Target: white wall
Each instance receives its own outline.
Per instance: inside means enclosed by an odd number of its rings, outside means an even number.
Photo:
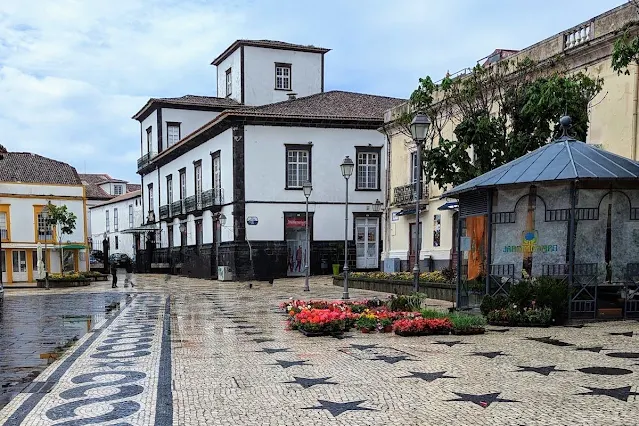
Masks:
[[[133,246],[134,242],[134,238],[133,234],[125,234],[121,232],[130,228],[129,219],[129,206],[133,205],[133,227],[137,227],[142,225],[144,216],[142,212],[141,197],[136,197],[130,199],[95,207],[90,209],[92,235],[93,241],[102,241],[106,228],[106,214],[109,213],[109,218],[110,232],[108,233],[111,244],[110,249],[112,253],[118,252],[127,254],[132,257],[135,253]],[[114,223],[114,209],[118,209],[118,232],[115,232]],[[115,237],[118,236],[118,249],[115,248]]]
[[[172,173],[173,193],[173,201],[179,201],[179,172],[180,168],[186,168],[186,181],[187,185],[186,196],[195,195],[194,161],[202,160],[202,191],[212,190],[212,160],[211,153],[220,150],[223,203],[229,203],[233,201],[233,163],[232,140],[232,130],[228,129],[219,135],[183,155],[160,168],[160,182],[158,187],[158,172],[155,170],[144,176],[142,192],[145,208],[148,212],[148,184],[153,182],[154,192],[154,209],[156,218],[159,218],[159,206],[168,204],[167,197],[166,177]],[[208,211],[203,214],[203,222],[204,244],[210,243],[212,236],[212,220]],[[187,235],[191,234],[188,244],[195,244],[195,228],[194,219],[191,215],[187,221]],[[162,247],[167,246],[166,224],[162,223]],[[177,246],[180,240],[178,231],[179,221],[175,220],[175,235],[174,241]],[[228,219],[227,226],[232,225],[231,208],[226,215]]]
[[[322,88],[322,54],[307,52],[302,52],[245,46],[244,51],[244,75],[245,105],[261,105],[288,100],[287,94],[293,92],[299,97],[320,93]],[[291,64],[291,72],[292,78],[291,91],[275,90],[275,62]],[[226,69],[221,67],[219,73],[221,77]]]
[[[142,149],[141,156],[142,156],[148,153],[147,144],[147,128],[151,126],[152,128],[151,134],[152,142],[151,152],[157,154],[157,111],[153,111],[149,116],[142,121],[141,130]]]
[[[241,59],[240,48],[238,48],[221,63],[217,67],[217,96],[222,98],[226,97],[226,71],[230,66],[232,77],[232,93],[230,97],[238,102],[241,102]]]
[[[60,196],[83,197],[84,191],[84,187],[81,185],[74,186],[70,185],[69,186],[57,185],[41,185],[1,182],[0,183],[0,193],[24,195],[41,195],[45,197],[48,196]]]
[[[162,108],[162,113],[163,127],[162,131],[163,137],[163,150],[168,148],[167,126],[167,122],[177,122],[181,123],[180,128],[180,137],[184,138],[188,135],[214,119],[219,115],[219,112],[213,111],[205,111],[180,109]]]

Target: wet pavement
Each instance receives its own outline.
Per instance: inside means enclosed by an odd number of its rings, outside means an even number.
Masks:
[[[7,290],[4,301],[0,303],[0,409],[25,388],[53,361],[53,357],[87,333],[93,327],[119,309],[120,304],[128,298],[125,293],[106,292],[108,293],[59,294],[54,290],[47,293],[36,289],[13,294],[14,290]]]

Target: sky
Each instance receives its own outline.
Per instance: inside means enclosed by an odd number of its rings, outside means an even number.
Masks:
[[[554,35],[624,3],[626,0],[321,0],[237,0],[0,0],[0,142],[10,151],[28,151],[69,163],[81,173],[107,173],[116,178],[137,182],[136,161],[140,154],[140,125],[130,117],[152,97],[170,97],[191,94],[216,96],[215,68],[209,63],[236,39],[269,39],[332,48],[325,58],[325,90],[343,90],[404,98],[409,97],[419,78],[429,75],[436,81],[445,75],[473,65],[497,48],[521,49]]]

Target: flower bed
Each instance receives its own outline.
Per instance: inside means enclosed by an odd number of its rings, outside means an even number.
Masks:
[[[108,275],[97,271],[87,271],[79,273],[79,275],[93,281],[105,281],[108,279]]]
[[[393,327],[395,334],[402,336],[412,336],[435,335],[445,335],[450,334],[453,325],[449,318],[434,319],[420,318],[408,319],[409,318],[399,320],[394,322]]]
[[[84,276],[79,273],[75,272],[63,275],[55,273],[53,274],[49,274],[48,278],[49,286],[52,287],[67,287],[88,286],[91,281]],[[37,279],[38,288],[42,288],[46,287],[46,279]]]
[[[412,282],[414,277],[413,272],[401,272],[391,273],[379,272],[353,272],[349,274],[349,278],[359,279],[361,278],[375,280],[394,280]],[[434,271],[432,272],[424,272],[420,273],[420,281],[427,283],[446,283],[451,282],[450,278],[446,276],[446,274],[441,271]]]
[[[552,322],[552,310],[549,308],[539,308],[531,309],[525,308],[522,312],[515,307],[513,308],[498,309],[490,311],[487,315],[488,323],[492,325],[509,326],[546,327],[550,326]]]
[[[325,309],[304,309],[293,316],[290,322],[291,327],[298,330],[308,336],[314,336],[336,334],[343,333],[345,327],[346,313],[335,310]]]

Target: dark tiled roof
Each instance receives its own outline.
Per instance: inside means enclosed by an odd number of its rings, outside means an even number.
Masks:
[[[240,39],[231,44],[225,51],[213,60],[211,64],[216,66],[218,65],[240,46],[250,46],[268,48],[290,50],[318,53],[326,53],[330,51],[330,49],[323,48],[311,45],[304,45],[272,40],[252,40]]]
[[[99,185],[110,182],[113,183],[126,183],[125,180],[116,179],[107,174],[101,173],[103,174],[81,174],[79,175],[82,182],[86,188],[86,196],[90,199],[98,199],[109,200],[115,197],[102,189]],[[127,187],[126,191],[129,192],[141,189],[139,185],[127,183]]]
[[[307,118],[350,119],[383,120],[384,111],[406,102],[406,100],[395,98],[341,91],[329,91],[313,95],[257,107],[237,109],[233,114],[242,114],[264,116],[285,116]]]
[[[109,200],[102,203],[96,205],[91,208],[96,207],[112,204],[118,202],[127,200],[142,196],[141,195],[141,190],[137,190],[137,191],[128,192],[119,196],[112,198]]]
[[[5,182],[19,182],[30,183],[53,184],[81,185],[81,181],[75,168],[65,163],[35,154],[23,152],[10,152],[4,155],[4,159],[0,161],[0,181]]]
[[[208,108],[232,108],[241,106],[235,99],[218,97],[191,95],[185,95],[180,97],[164,98],[150,98],[143,108],[138,111],[132,118],[138,120],[143,120],[148,114],[154,110],[153,105],[157,104],[168,107],[173,106],[186,106]]]
[[[127,193],[141,190],[141,185],[139,184],[127,184],[126,189],[126,191]]]
[[[79,174],[81,180],[84,182],[95,184],[106,181],[107,181],[113,178],[110,175],[106,174]]]
[[[521,157],[460,185],[444,193],[442,198],[491,187],[519,184],[530,184],[553,181],[586,180],[633,180],[639,183],[639,163],[566,136],[565,136]]]

